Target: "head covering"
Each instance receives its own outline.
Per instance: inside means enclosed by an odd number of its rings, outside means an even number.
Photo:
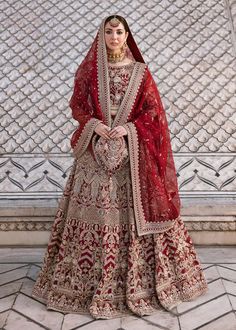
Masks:
[[[133,194],[134,211],[137,231],[138,235],[161,232],[170,229],[179,216],[180,208],[180,203],[176,173],[171,147],[169,130],[165,113],[156,84],[137,46],[130,30],[127,40],[128,51],[136,62],[124,97],[114,121],[111,120],[107,54],[104,33],[106,17],[102,22],[94,41],[85,58],[76,71],[74,89],[70,102],[73,118],[77,120],[80,125],[73,135],[71,141],[75,157],[79,158],[87,148],[92,152],[91,142],[96,126],[101,122],[110,127],[123,125],[128,133],[128,144]]]

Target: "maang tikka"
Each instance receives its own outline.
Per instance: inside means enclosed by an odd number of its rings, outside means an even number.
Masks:
[[[109,21],[109,22],[112,27],[117,27],[120,23],[119,19],[115,16]]]

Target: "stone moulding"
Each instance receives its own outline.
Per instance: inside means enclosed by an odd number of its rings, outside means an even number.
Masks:
[[[236,229],[236,220],[234,221],[228,221],[218,222],[220,221],[214,222],[210,221],[204,222],[205,221],[193,222],[185,222],[187,229],[191,231],[235,231]]]
[[[40,222],[34,221],[0,221],[0,231],[50,231],[53,221],[38,221]],[[216,221],[203,221],[205,220],[197,221],[184,221],[188,230],[193,231],[236,231],[236,217],[234,221],[230,220]]]

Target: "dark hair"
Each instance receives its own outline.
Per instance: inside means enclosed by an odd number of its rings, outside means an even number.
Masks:
[[[116,15],[112,15],[108,17],[107,17],[105,21],[105,25],[112,19],[116,17],[123,25],[125,29],[126,32],[130,31],[129,30],[128,24],[127,23],[125,19],[126,18],[121,17],[123,16]]]

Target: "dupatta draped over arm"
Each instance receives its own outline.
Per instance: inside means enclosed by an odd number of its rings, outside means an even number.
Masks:
[[[130,30],[127,41],[129,56],[136,61],[126,93],[113,123],[110,114],[110,102],[107,57],[104,35],[105,18],[100,27],[97,35],[87,55],[77,70],[75,76],[74,91],[70,101],[73,118],[79,122],[79,127],[72,136],[71,143],[75,157],[79,158],[87,148],[91,149],[91,139],[97,125],[101,122],[110,127],[123,125],[128,133],[128,145],[130,162],[134,209],[137,233],[139,236],[147,234],[163,232],[171,228],[180,215],[180,203],[176,173],[172,152],[168,125],[165,113],[156,84],[136,45]]]

